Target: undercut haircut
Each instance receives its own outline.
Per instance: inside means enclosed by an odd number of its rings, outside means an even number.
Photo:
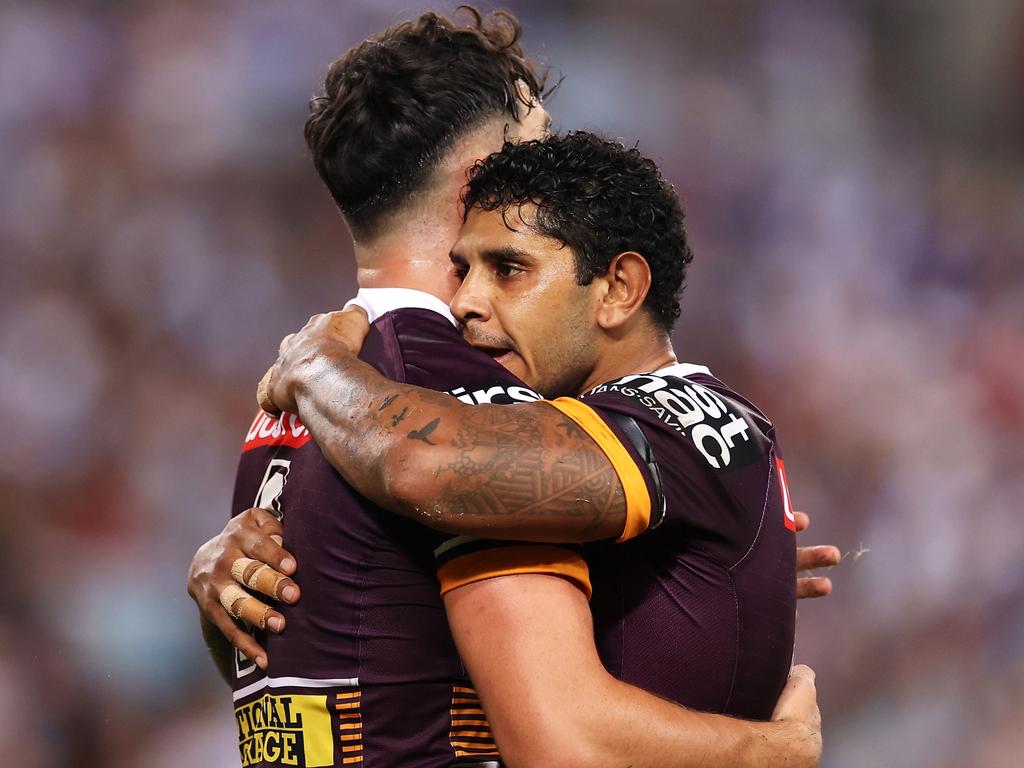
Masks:
[[[374,237],[383,219],[423,188],[430,175],[457,139],[493,118],[506,114],[514,121],[522,108],[529,109],[533,99],[540,100],[546,79],[524,53],[519,42],[522,27],[511,13],[498,11],[483,15],[470,5],[458,8],[468,18],[465,24],[432,12],[393,26],[361,43],[331,65],[321,92],[311,100],[304,132],[316,169],[356,235]]]
[[[537,209],[533,229],[570,247],[575,255],[577,284],[590,285],[595,276],[606,274],[615,255],[629,251],[637,252],[649,263],[652,277],[651,286],[643,305],[661,328],[670,332],[680,314],[679,302],[685,285],[686,267],[693,259],[684,224],[684,213],[674,188],[663,178],[656,164],[637,150],[589,132],[579,131],[521,143],[506,142],[501,150],[478,162],[470,171],[470,180],[462,195],[466,214],[475,207],[486,211],[501,210],[504,216],[512,206],[536,205]]]

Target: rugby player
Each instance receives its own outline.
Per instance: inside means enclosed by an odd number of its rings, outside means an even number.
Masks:
[[[256,420],[241,463],[235,510],[257,502],[284,514],[289,547],[306,562],[304,611],[292,614],[288,641],[273,645],[270,677],[239,655],[233,669],[242,753],[247,764],[274,763],[301,755],[309,765],[331,753],[339,765],[358,761],[372,745],[390,764],[441,765],[458,758],[478,760],[495,755],[483,718],[448,638],[430,565],[431,545],[447,546],[446,564],[458,570],[475,554],[430,538],[423,529],[369,510],[327,467],[305,429],[296,419]],[[466,126],[448,126],[446,132],[422,139],[451,146],[428,159],[429,182],[405,179],[405,188],[351,191],[359,175],[331,188],[356,234],[362,284],[429,288],[432,296],[451,294],[450,272],[438,271],[437,244],[447,247],[459,217],[454,202],[466,165],[500,143],[506,124],[528,137],[529,121],[547,117],[535,102],[540,87],[528,68],[516,67],[517,45],[505,45],[508,88],[469,115]],[[364,349],[364,356],[392,377],[471,393],[501,391],[507,398],[534,397],[518,380],[513,384],[487,354],[447,350],[459,343],[442,302],[406,293],[369,294],[364,300],[383,314]],[[437,17],[424,17],[389,41],[387,36],[333,69],[335,93],[352,93],[360,82],[380,93],[388,81],[410,74],[386,69],[402,35],[421,47],[473,39],[489,55],[483,26],[455,32]],[[705,746],[679,725],[705,722],[702,716],[672,708],[652,697],[643,697],[627,711],[656,723],[660,716],[673,733],[661,747],[677,751],[679,760],[692,760]],[[725,764],[740,765],[734,750],[763,734],[750,725],[710,717],[702,735],[714,733]],[[569,552],[516,568],[538,574],[561,574],[587,590],[586,573],[577,554]],[[358,144],[360,135],[385,139],[363,124],[361,133],[337,122],[328,129],[344,131],[342,146],[353,145],[368,164],[376,157]],[[317,153],[317,119],[339,106],[329,97],[306,130]],[[319,159],[321,174],[331,177],[330,160]],[[453,63],[439,61],[441,71],[451,78]],[[480,60],[471,60],[474,78],[480,79]],[[406,159],[413,169],[425,165],[413,155]],[[398,424],[407,417],[399,410],[389,417]],[[423,243],[417,260],[409,241]],[[337,161],[340,168],[352,168],[352,157]],[[420,430],[420,438],[431,443],[430,430]],[[487,557],[500,557],[504,548],[495,547]],[[382,227],[379,206],[390,214]],[[494,575],[478,568],[474,579]],[[359,675],[343,675],[341,669],[356,669]],[[434,215],[452,209],[456,216]],[[564,537],[577,535],[572,525]]]

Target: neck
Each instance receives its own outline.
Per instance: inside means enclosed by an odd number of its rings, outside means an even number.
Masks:
[[[379,262],[371,266],[358,266],[357,271],[357,281],[360,288],[403,288],[421,291],[431,294],[445,303],[449,303],[454,293],[451,276],[452,274],[446,254],[444,261],[409,250],[406,256]]]
[[[355,257],[357,265],[357,282],[361,288],[406,288],[427,292],[448,304],[457,288],[449,257],[450,246],[456,239],[457,228],[443,221],[408,221],[371,241],[355,241]]]
[[[655,371],[678,362],[668,332],[648,327],[642,331],[629,334],[607,343],[595,367],[580,390],[580,395],[601,384],[632,374]]]

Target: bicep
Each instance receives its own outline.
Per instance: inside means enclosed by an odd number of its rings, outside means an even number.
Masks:
[[[590,608],[582,591],[565,579],[551,575],[527,574],[486,579],[454,590],[445,595],[445,604],[456,645],[483,703],[500,750],[511,763],[530,763],[547,756],[563,742],[572,742],[572,715],[579,704],[597,698],[606,674],[595,649]]]
[[[558,542],[587,541],[619,537],[627,519],[628,489],[621,478],[622,468],[608,455],[608,446],[600,444],[590,433],[549,402],[510,406],[452,406],[452,414],[438,417],[431,439],[436,446],[426,450],[419,445],[407,445],[407,455],[395,458],[408,470],[395,480],[407,487],[399,493],[407,502],[430,498],[427,508],[437,513],[437,523],[426,520],[427,524],[458,534],[522,540]],[[428,418],[421,409],[419,419]]]

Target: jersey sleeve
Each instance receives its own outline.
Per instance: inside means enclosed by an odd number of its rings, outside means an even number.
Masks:
[[[580,546],[568,545],[490,540],[459,536],[447,540],[435,550],[437,573],[442,595],[459,587],[499,576],[526,574],[540,574],[562,577],[574,584],[590,598],[592,593],[588,567]]]
[[[623,489],[626,502],[626,518],[623,530],[616,541],[622,542],[634,538],[648,530],[652,523],[652,508],[656,514],[660,514],[662,503],[657,465],[652,455],[644,455],[650,451],[642,432],[639,439],[631,439],[622,423],[614,417],[613,412],[605,412],[578,399],[566,397],[547,402],[570,419],[597,443],[615,470]],[[627,419],[632,419],[628,414],[620,414]]]
[[[588,567],[579,545],[489,540],[460,536],[446,541],[435,550],[442,595],[461,586],[498,576],[531,573],[559,576],[570,581],[590,598],[592,591]],[[652,497],[660,497],[640,449],[630,439],[614,416],[604,415],[579,400],[572,398],[562,398],[546,403],[556,408],[575,423],[595,441],[611,462],[624,489],[627,509],[624,529],[618,540],[624,541],[643,533],[651,525]]]
[[[679,535],[713,549],[725,560],[734,561],[742,556],[756,536],[765,510],[776,500],[773,427],[760,411],[710,375],[696,375],[684,378],[671,375],[635,374],[600,386],[580,398],[608,425],[620,418],[629,419],[643,434],[652,453],[652,463],[637,462],[650,487],[659,484],[667,501],[663,518],[653,515],[647,529],[659,528],[659,535]],[[644,527],[641,517],[631,530]]]

